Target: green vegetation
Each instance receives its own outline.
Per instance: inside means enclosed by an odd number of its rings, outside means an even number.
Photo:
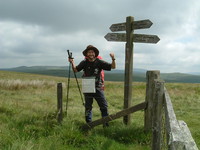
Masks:
[[[19,67],[6,69],[0,69],[1,70],[13,71],[18,72],[22,72],[38,74],[46,75],[63,77],[67,77],[68,75],[68,67],[66,66],[34,66],[30,67],[23,66]],[[161,78],[165,80],[166,82],[177,83],[200,83],[200,75],[195,75],[179,73],[162,73],[161,71]],[[106,80],[109,81],[124,81],[124,71],[122,70],[113,70],[111,71],[105,71],[106,76],[105,77]],[[133,71],[133,81],[138,82],[146,82],[146,70],[140,69],[135,68]],[[79,72],[78,74],[77,72],[77,76],[79,79],[82,75],[83,74]],[[71,70],[71,76],[73,76],[73,72]]]
[[[110,122],[110,127],[104,128],[101,126],[96,127],[89,132],[85,132],[80,129],[80,126],[84,124],[84,110],[76,84],[75,79],[71,79],[70,86],[70,91],[67,115],[66,114],[66,92],[67,78],[38,75],[23,73],[0,71],[0,149],[5,150],[20,150],[24,149],[29,150],[48,150],[52,149],[61,150],[67,149],[74,150],[93,150],[130,150],[134,149],[141,150],[146,150],[150,149],[151,142],[151,138],[150,134],[143,131],[143,123],[144,111],[139,111],[132,114],[132,122],[130,126],[124,126],[121,118]],[[187,123],[198,146],[200,146],[200,129],[198,128],[200,123],[200,111],[199,107],[200,103],[200,84],[167,83],[165,83],[171,97],[178,120],[183,120]],[[115,82],[107,81],[105,93],[108,101],[110,115],[123,109],[123,82]],[[61,126],[58,124],[56,119],[57,99],[56,91],[58,81],[63,83],[63,95],[65,116]],[[145,82],[133,82],[133,105],[143,102],[145,98]],[[100,118],[100,112],[96,103],[93,104],[94,120]]]

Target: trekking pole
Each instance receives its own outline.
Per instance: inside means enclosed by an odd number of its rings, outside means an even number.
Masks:
[[[66,108],[66,117],[67,115],[68,106],[69,92],[70,78],[70,76],[71,72],[70,74],[71,66],[69,62],[68,78],[68,82],[67,89],[67,95]],[[69,52],[68,51],[70,50],[67,50],[69,56],[68,57],[70,58]]]
[[[76,80],[77,85],[80,95],[82,101],[83,107],[85,105],[84,102],[82,94],[80,88],[76,74],[72,68],[74,75],[74,76]],[[69,58],[72,59],[73,59],[72,54],[72,53],[68,51],[70,50],[67,50]],[[72,65],[72,64],[71,63],[71,65]]]

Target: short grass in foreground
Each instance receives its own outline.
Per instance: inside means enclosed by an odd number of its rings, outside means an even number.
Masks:
[[[69,100],[67,113],[66,117],[66,105],[64,105],[65,116],[62,125],[58,125],[56,118],[57,101],[56,86],[58,82],[62,82],[64,92],[63,94],[64,104],[66,104],[66,92],[67,78],[51,77],[47,76],[19,73],[8,72],[0,71],[0,149],[11,150],[19,150],[23,149],[38,150],[43,150],[56,149],[60,150],[69,149],[76,150],[81,149],[86,150],[91,149],[98,150],[130,150],[134,149],[141,150],[146,150],[150,149],[151,141],[151,135],[143,132],[143,123],[144,111],[139,111],[132,114],[132,122],[131,126],[125,126],[122,122],[122,118],[110,122],[110,127],[105,129],[100,126],[96,127],[87,133],[80,130],[79,127],[85,123],[84,118],[84,108],[78,92],[75,80],[71,78]],[[171,83],[166,85],[171,97],[178,120],[183,120],[187,123],[198,146],[200,146],[200,131],[198,128],[200,121],[200,111],[198,107],[200,104],[200,84],[181,84]],[[123,109],[123,82],[106,82],[105,94],[108,101],[110,115]],[[145,98],[145,83],[133,83],[133,105],[143,102]],[[94,120],[100,118],[99,109],[95,101],[93,110]]]

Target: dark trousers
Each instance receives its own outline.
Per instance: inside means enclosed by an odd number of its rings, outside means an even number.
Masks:
[[[91,122],[92,120],[92,109],[93,99],[94,99],[97,101],[99,108],[100,106],[101,116],[104,117],[108,116],[108,111],[107,106],[108,108],[107,102],[104,95],[104,91],[100,89],[96,89],[96,93],[84,93],[85,99],[85,118],[87,123]]]

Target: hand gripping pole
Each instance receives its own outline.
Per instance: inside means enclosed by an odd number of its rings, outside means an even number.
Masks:
[[[72,69],[73,70],[74,76],[76,80],[77,86],[80,94],[81,100],[82,100],[82,103],[84,107],[85,104],[84,104],[84,101],[83,98],[79,83],[78,83],[78,80],[76,74],[73,69]],[[68,52],[68,57],[69,59],[73,59],[73,57],[72,57],[72,52],[69,51],[69,50],[66,51]],[[69,87],[68,87],[68,92],[69,92]],[[70,80],[68,79],[68,80]],[[72,64],[71,64],[72,65]],[[69,65],[70,66],[70,65]],[[68,82],[69,83],[69,82]],[[68,101],[68,100],[67,100]],[[68,102],[67,102],[68,103]]]

